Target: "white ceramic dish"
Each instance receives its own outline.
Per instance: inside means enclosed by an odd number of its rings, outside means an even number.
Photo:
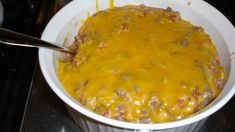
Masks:
[[[118,121],[104,117],[84,108],[83,106],[69,95],[64,89],[57,78],[56,71],[56,64],[58,53],[50,50],[44,49],[39,49],[39,60],[41,69],[46,80],[52,89],[65,103],[68,107],[68,109],[76,122],[86,131],[102,132],[105,131],[111,132],[112,131],[193,131],[199,125],[199,121],[205,119],[226,104],[235,92],[235,88],[234,84],[235,80],[235,58],[232,58],[232,55],[235,51],[235,45],[233,44],[235,41],[235,31],[232,25],[218,10],[201,0],[115,0],[115,6],[122,6],[128,4],[144,4],[148,6],[164,8],[169,6],[175,10],[180,12],[183,18],[198,26],[202,26],[211,37],[219,51],[219,54],[226,71],[227,79],[226,83],[220,95],[205,108],[189,117],[178,121],[155,124],[141,124]],[[61,43],[59,44],[68,43],[66,44],[72,43],[73,39],[82,23],[81,20],[87,19],[87,13],[92,14],[96,12],[96,0],[74,0],[59,11],[48,24],[43,33],[41,39],[51,42]],[[98,0],[99,10],[106,9],[109,7],[109,0]],[[67,38],[66,42],[63,41]]]

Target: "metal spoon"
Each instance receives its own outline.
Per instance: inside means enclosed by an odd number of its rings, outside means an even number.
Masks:
[[[31,47],[42,48],[46,48],[62,52],[73,54],[77,53],[76,52],[71,50],[68,48],[60,45],[56,45],[52,43],[41,40],[37,38],[33,37],[23,34],[6,29],[2,28],[0,28],[0,43],[10,45],[16,46]]]

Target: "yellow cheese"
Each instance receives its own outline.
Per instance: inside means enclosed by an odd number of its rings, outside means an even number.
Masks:
[[[111,118],[130,122],[153,123],[172,121],[181,119],[196,112],[204,107],[220,93],[223,84],[224,74],[223,68],[220,64],[217,51],[209,36],[204,32],[202,28],[194,26],[180,17],[178,12],[174,12],[170,8],[166,9],[153,8],[142,5],[136,6],[130,5],[122,7],[116,7],[100,12],[88,18],[80,29],[75,44],[79,44],[78,52],[71,62],[58,61],[58,77],[65,88],[73,97],[79,101],[86,107],[101,115]]]

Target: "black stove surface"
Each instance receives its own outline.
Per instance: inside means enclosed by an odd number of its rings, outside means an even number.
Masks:
[[[20,130],[22,120],[27,98],[28,98],[29,91],[33,73],[37,59],[37,49],[33,49],[18,47],[9,46],[0,44],[0,125],[1,131],[8,132],[16,132]],[[36,31],[34,29],[35,23],[37,15],[36,12],[37,8],[40,6],[38,2],[36,6],[36,3],[32,8],[32,3],[28,0],[1,0],[4,8],[4,21],[2,27],[23,33],[28,34],[32,36],[38,37],[41,35]]]
[[[4,46],[5,45],[0,44],[0,125],[1,131],[8,132],[15,132],[20,131],[21,123],[23,124],[21,131],[28,132],[36,131],[40,132],[42,131],[46,132],[59,131],[81,131],[72,121],[67,112],[62,101],[51,91],[42,76],[39,67],[34,68],[37,63],[37,50],[28,48]],[[5,8],[5,19],[3,27],[16,31],[38,37],[45,26],[45,23],[41,25],[37,25],[39,19],[37,19],[40,13],[41,6],[51,6],[47,0],[1,0]],[[235,131],[235,112],[235,98],[233,98],[220,110],[210,117],[200,131],[207,132],[231,132]],[[235,1],[231,0],[205,0],[208,2],[219,10],[235,25]],[[23,117],[26,104],[28,104],[25,113],[26,113]],[[24,116],[24,122],[21,121]]]
[[[21,123],[24,110],[28,94],[29,88],[31,81],[32,75],[36,60],[36,56],[37,51],[35,50],[29,49],[15,48],[4,46],[1,45],[0,54],[0,99],[1,101],[0,106],[1,128],[3,128],[3,130],[9,131],[18,130],[20,126],[19,124]]]

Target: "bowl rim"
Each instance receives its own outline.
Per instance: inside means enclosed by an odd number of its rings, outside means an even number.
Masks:
[[[52,51],[45,49],[39,48],[39,62],[43,75],[50,87],[65,103],[78,112],[92,119],[102,123],[110,125],[116,127],[127,129],[135,129],[148,130],[153,129],[157,130],[162,129],[168,129],[182,126],[196,122],[201,120],[207,117],[212,114],[218,110],[222,107],[231,99],[235,92],[234,80],[235,76],[235,60],[231,58],[231,69],[229,78],[226,85],[230,85],[232,87],[227,94],[217,103],[213,106],[204,111],[184,119],[171,122],[160,123],[152,124],[146,124],[126,122],[116,120],[105,117],[95,113],[79,105],[57,88],[55,81],[51,76],[52,72],[45,60],[49,58],[47,55],[52,56]],[[222,34],[227,34],[225,39],[227,43],[235,42],[234,35],[235,35],[235,31],[233,26],[225,16],[216,9],[207,3],[201,0],[199,0],[196,2],[208,11],[206,14],[210,13],[210,15],[219,22],[215,24],[220,24],[220,26],[224,28],[224,31],[221,27]],[[60,19],[68,15],[68,11],[76,7],[82,1],[74,0],[61,9],[50,21],[43,32],[41,39],[46,41],[55,40],[57,36],[49,36],[47,35],[59,32],[58,28],[54,26],[58,21]],[[231,53],[235,51],[235,46],[229,49]],[[179,0],[178,3],[185,4],[185,0]],[[59,27],[63,27],[62,23]],[[171,1],[173,0],[168,0]]]

